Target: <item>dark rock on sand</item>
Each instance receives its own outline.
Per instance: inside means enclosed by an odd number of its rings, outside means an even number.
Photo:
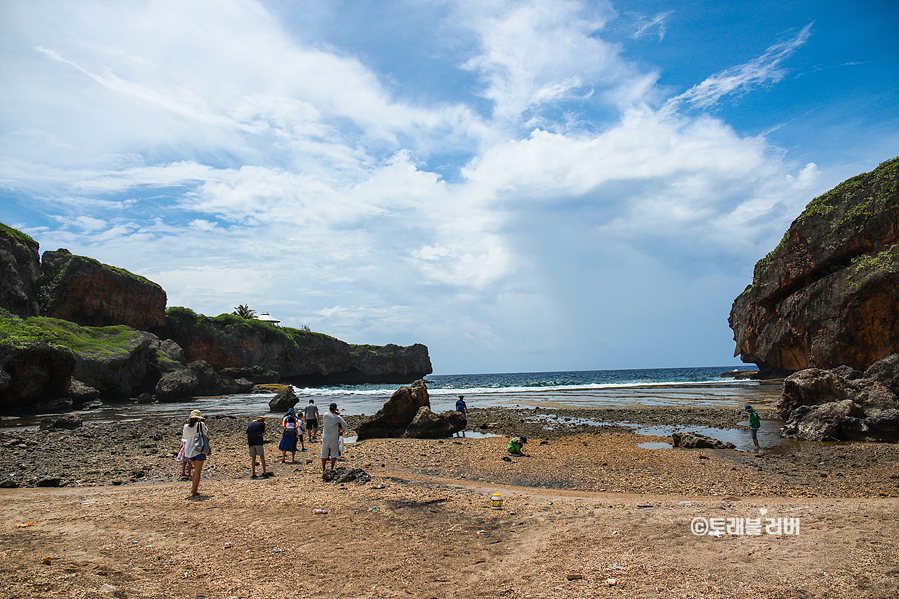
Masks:
[[[371,476],[361,469],[350,469],[343,467],[339,467],[333,470],[326,470],[322,477],[325,482],[333,482],[343,484],[351,482],[355,482],[358,484],[363,484],[371,481]]]
[[[847,180],[829,192],[811,201],[800,216],[793,222],[778,246],[755,266],[752,283],[733,303],[729,323],[734,332],[737,352],[743,361],[757,364],[761,371],[793,372],[808,368],[830,369],[844,364],[860,370],[899,350],[899,229],[899,157],[883,163],[875,170]]]
[[[296,395],[291,386],[286,386],[269,401],[269,406],[272,411],[285,411],[299,403],[299,400]]]
[[[452,436],[456,432],[464,430],[467,425],[467,419],[462,413],[454,410],[437,413],[432,412],[429,407],[422,406],[411,423],[407,426],[404,436],[408,438],[433,439]]]
[[[82,426],[83,422],[81,416],[76,413],[71,413],[62,415],[46,417],[41,419],[40,426],[40,430],[53,430],[62,429],[73,430]]]
[[[38,487],[60,487],[62,482],[61,478],[57,477],[44,477],[36,481],[35,486]]]
[[[422,407],[430,407],[429,396],[425,382],[417,379],[411,386],[401,386],[374,416],[363,422],[357,428],[357,437],[359,441],[371,438],[395,438],[402,437]]]
[[[678,447],[688,449],[708,448],[715,449],[733,449],[736,447],[733,443],[725,442],[694,432],[684,432],[682,433],[676,432],[671,435],[673,442],[673,447]]]
[[[90,404],[100,398],[100,392],[96,389],[87,385],[75,378],[71,378],[66,393],[72,400],[75,405],[82,406]]]

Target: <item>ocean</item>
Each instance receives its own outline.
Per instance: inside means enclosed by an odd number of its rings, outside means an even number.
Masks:
[[[433,411],[452,410],[458,395],[464,395],[468,408],[529,406],[554,407],[678,407],[682,406],[735,408],[771,394],[771,388],[758,382],[722,378],[720,374],[738,367],[709,367],[520,373],[429,375],[425,378]],[[226,396],[197,398],[186,402],[137,405],[114,404],[81,413],[85,421],[103,421],[160,416],[181,419],[192,409],[199,409],[207,416],[226,413],[241,417],[272,415],[268,406],[270,395],[239,394]],[[374,414],[400,385],[396,384],[346,385],[311,388],[294,388],[302,407],[311,399],[324,411],[332,401],[337,403],[343,415]],[[35,423],[5,419],[7,427]]]

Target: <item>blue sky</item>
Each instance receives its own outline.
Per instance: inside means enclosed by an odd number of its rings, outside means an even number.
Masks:
[[[899,6],[894,2],[584,2],[563,0],[265,1],[122,2],[13,0],[0,8],[0,220],[33,236],[45,251],[62,247],[144,275],[164,287],[170,304],[214,316],[244,303],[296,327],[304,325],[352,343],[425,343],[437,373],[602,369],[738,364],[727,319],[732,301],[750,281],[753,267],[777,242],[808,201],[842,181],[899,154]]]

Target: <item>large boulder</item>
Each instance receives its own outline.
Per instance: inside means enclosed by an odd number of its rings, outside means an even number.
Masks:
[[[125,270],[105,265],[94,259],[75,255],[64,249],[44,252],[42,259],[41,289],[42,307],[44,315],[70,321],[87,326],[126,325],[139,330],[148,330],[165,325],[166,293],[159,285]]]
[[[815,441],[846,440],[899,440],[899,398],[889,385],[895,385],[899,371],[899,353],[874,363],[860,379],[854,369],[839,367],[831,370],[807,369],[796,373],[785,379],[781,398],[775,408],[786,423],[781,432],[782,436]]]
[[[0,223],[0,308],[20,317],[36,316],[39,312],[38,301],[38,282],[41,274],[38,243],[27,235]]]
[[[810,368],[798,372],[788,377],[784,381],[781,397],[776,408],[780,416],[785,420],[789,418],[791,412],[798,407],[806,405],[816,405],[844,400],[850,396],[852,389],[847,380],[833,371]]]
[[[370,438],[398,438],[404,436],[407,428],[412,422],[422,407],[430,407],[429,396],[425,382],[417,379],[411,386],[402,386],[393,393],[391,397],[375,415],[358,426],[356,431],[358,441]]]
[[[38,341],[26,341],[18,343],[5,342],[0,344],[0,410],[11,412],[34,412],[39,404],[65,396],[71,375],[76,364],[76,355],[70,350]]]
[[[299,403],[299,400],[294,391],[292,386],[286,386],[276,394],[269,402],[270,409],[275,412],[283,412]]]
[[[448,437],[459,431],[465,430],[467,424],[467,419],[462,413],[454,410],[437,413],[432,412],[428,406],[422,406],[411,423],[407,427],[403,436],[407,438],[432,439]]]
[[[734,301],[729,320],[736,344],[736,352],[743,361],[757,364],[761,373],[786,374],[808,368],[830,369],[845,364],[862,371],[878,360],[899,351],[899,234],[899,157],[881,164],[876,170],[850,179],[810,202],[804,211],[791,225],[780,244],[755,266],[752,284]]]

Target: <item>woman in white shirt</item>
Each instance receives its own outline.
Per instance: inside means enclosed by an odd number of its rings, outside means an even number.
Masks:
[[[203,418],[199,410],[193,410],[190,414],[188,422],[183,426],[182,437],[185,441],[185,455],[193,467],[192,476],[192,487],[190,497],[194,497],[199,495],[198,490],[201,474],[207,455],[199,451],[195,448],[197,435],[198,431],[202,431],[208,438],[208,429]]]

